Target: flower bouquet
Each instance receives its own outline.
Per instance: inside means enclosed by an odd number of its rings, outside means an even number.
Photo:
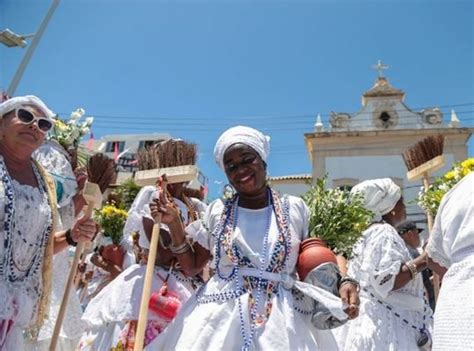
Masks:
[[[124,210],[115,206],[114,204],[107,204],[100,209],[101,210],[96,210],[94,218],[96,222],[100,225],[104,236],[110,238],[115,245],[119,245],[122,238],[122,234],[123,230],[127,217],[127,212]]]
[[[469,173],[474,171],[474,158],[469,158],[465,160],[454,164],[450,171],[440,177],[436,178],[426,191],[423,186],[416,200],[418,205],[431,215],[436,216],[437,211],[444,195],[458,183],[463,178]]]
[[[88,117],[82,122],[78,121],[84,116],[85,112],[83,108],[79,108],[70,114],[70,119],[66,121],[61,119],[57,115],[55,118],[55,124],[48,137],[49,139],[53,139],[57,141],[66,150],[72,148],[77,149],[77,148],[82,137],[88,133],[93,122],[93,117]]]
[[[94,217],[95,221],[101,226],[103,237],[111,239],[112,244],[99,249],[103,258],[115,264],[120,267],[122,266],[124,253],[120,246],[119,246],[122,239],[123,230],[127,217],[127,211],[117,207],[113,204],[107,204],[99,210],[96,210]]]
[[[316,183],[303,197],[310,211],[309,228],[309,237],[316,237],[324,240],[329,247],[338,255],[342,255],[347,258],[351,258],[353,247],[363,232],[369,225],[374,214],[363,207],[363,198],[361,194],[351,194],[349,190],[336,188],[336,189],[326,188],[326,178],[321,179],[317,179]]]

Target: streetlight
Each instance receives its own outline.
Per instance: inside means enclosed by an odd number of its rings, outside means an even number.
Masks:
[[[29,37],[33,36],[33,39],[28,47],[26,52],[10,84],[6,93],[9,96],[13,96],[25,70],[27,65],[33,54],[54,12],[59,4],[60,0],[53,0],[47,12],[36,33],[28,36]],[[9,30],[5,29],[0,36],[0,42],[9,47],[19,46],[24,48],[26,45],[26,41],[24,40],[27,36],[20,36]]]
[[[8,47],[16,47],[18,46],[24,48],[27,44],[26,39],[33,37],[36,34],[19,35],[10,30],[11,29],[6,28],[5,30],[1,31],[0,32],[0,42]]]

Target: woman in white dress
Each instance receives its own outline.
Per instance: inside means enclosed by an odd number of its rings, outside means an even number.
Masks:
[[[66,230],[56,232],[57,206],[54,182],[39,164],[32,159],[32,154],[43,142],[46,134],[53,125],[53,114],[41,100],[33,96],[25,96],[10,99],[0,104],[0,129],[2,137],[0,143],[0,217],[1,221],[0,232],[0,309],[0,350],[23,350],[24,337],[36,338],[38,330],[41,326],[47,313],[51,286],[52,256],[79,241],[89,241],[95,233],[95,224],[90,219],[81,218],[76,221]]]
[[[48,140],[33,155],[36,161],[45,169],[55,182],[58,212],[58,230],[64,230],[71,227],[78,213],[85,204],[78,186],[78,182],[71,166],[70,157],[66,150],[56,140]],[[70,268],[69,250],[64,250],[53,257],[53,273],[50,307],[43,325],[39,331],[38,337],[25,345],[25,350],[48,350],[65,288]],[[72,289],[69,299],[68,304],[55,351],[67,351],[75,349],[84,330],[84,324],[81,320],[82,311],[77,294]],[[83,185],[88,173],[78,173],[78,177]]]
[[[161,198],[151,205],[153,214],[162,212],[162,221],[171,227],[172,249],[176,252],[181,265],[188,275],[196,274],[212,258],[211,268],[215,269],[215,273],[211,278],[182,309],[171,325],[148,346],[148,350],[250,350],[327,350],[337,348],[331,333],[327,331],[317,331],[311,324],[313,301],[304,294],[309,294],[325,306],[339,319],[347,319],[341,299],[323,290],[297,280],[295,270],[300,244],[308,235],[308,209],[300,198],[289,196],[281,196],[266,185],[266,161],[269,151],[269,138],[253,128],[239,126],[229,129],[219,138],[214,151],[216,160],[237,192],[236,196],[225,202],[217,200],[210,204],[202,221],[191,223],[184,232],[181,228],[177,212]],[[352,283],[342,285],[340,293],[351,302],[357,294],[356,287]]]
[[[99,351],[110,350],[132,351],[134,347],[136,329],[146,268],[146,264],[136,264],[137,260],[134,251],[130,249],[128,253],[127,268],[117,277],[100,291],[89,303],[84,313],[83,319],[89,327],[81,339],[79,350]],[[194,292],[196,279],[185,276],[176,264],[175,256],[170,249],[170,238],[167,226],[162,225],[152,288],[155,297],[159,296],[160,291],[166,284],[168,292],[165,296],[171,299],[176,308],[171,312],[162,306],[150,307],[144,345],[148,345],[152,340],[164,330],[174,317],[182,304],[186,302]],[[132,205],[123,233],[136,232],[141,234],[139,239],[140,249],[146,251],[149,247],[149,241],[153,225],[153,221],[150,214],[149,204],[157,190],[155,186],[146,186],[141,189]],[[173,199],[181,211],[183,223],[187,223],[187,219],[190,215],[186,206],[177,199]],[[126,247],[133,245],[126,240]]]
[[[406,213],[400,188],[389,178],[365,181],[355,186],[351,191],[363,193],[366,208],[374,213],[373,223],[363,234],[354,251],[354,257],[350,260],[348,274],[358,280],[361,286],[360,297],[361,301],[359,317],[334,331],[343,350],[417,350],[419,346],[429,346],[429,331],[431,327],[431,310],[424,300],[424,291],[422,277],[419,273],[426,268],[426,253],[422,254],[413,260],[404,242],[394,227],[406,218]]]
[[[144,186],[137,195],[129,211],[123,232],[122,246],[125,252],[124,271],[110,283],[106,286],[90,301],[83,318],[88,324],[88,329],[81,341],[79,349],[95,351],[110,350],[133,350],[138,317],[146,268],[146,258],[154,222],[151,216],[149,204],[157,195],[157,186]],[[170,247],[171,240],[168,226],[162,223],[153,282],[153,292],[148,315],[148,320],[144,344],[146,346],[167,327],[181,306],[194,292],[195,284],[200,282],[194,277],[186,277],[176,263],[176,258]],[[169,187],[167,194],[171,202],[179,208],[180,216],[183,225],[198,219],[205,205],[196,199],[190,200],[183,192],[185,183],[177,183]],[[170,154],[167,160],[169,166],[177,166],[173,162],[174,156],[179,163],[180,153],[185,147],[188,152],[197,149],[183,140],[167,140],[166,149]],[[170,301],[174,309],[170,311],[165,305],[157,303],[153,296],[158,297],[163,301]],[[132,237],[133,233],[139,236],[135,243]],[[167,294],[161,294],[163,286],[166,286]],[[159,145],[155,152],[164,152]]]
[[[474,213],[474,172],[464,178],[450,191],[444,196],[435,219],[435,223],[426,249],[429,256],[434,262],[430,267],[443,277],[442,283],[437,302],[434,320],[433,350],[462,350],[471,349],[474,344]]]

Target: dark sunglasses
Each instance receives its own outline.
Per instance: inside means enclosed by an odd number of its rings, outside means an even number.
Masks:
[[[16,116],[20,121],[21,122],[28,125],[29,124],[34,123],[32,122],[37,121],[37,125],[40,131],[44,133],[47,133],[53,127],[53,123],[50,119],[43,117],[38,117],[34,116],[31,112],[23,108],[20,108],[16,109]]]

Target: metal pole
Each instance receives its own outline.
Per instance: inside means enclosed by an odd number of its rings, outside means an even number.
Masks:
[[[56,9],[60,2],[60,0],[53,0],[46,15],[40,25],[32,40],[30,45],[29,45],[25,54],[8,88],[7,93],[8,96],[13,96],[22,77],[27,65],[29,62],[49,22]]]

